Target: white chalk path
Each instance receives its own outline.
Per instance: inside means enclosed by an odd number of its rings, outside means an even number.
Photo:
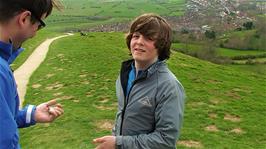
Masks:
[[[50,44],[55,40],[68,36],[72,35],[74,34],[66,34],[68,35],[64,35],[53,38],[52,39],[48,39],[39,45],[29,57],[19,68],[14,71],[14,77],[15,77],[18,88],[18,92],[20,100],[20,108],[21,108],[25,97],[27,86],[28,83],[30,78],[33,73],[39,66],[44,60],[48,52]]]

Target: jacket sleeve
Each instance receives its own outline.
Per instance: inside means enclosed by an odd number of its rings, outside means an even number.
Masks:
[[[32,105],[29,105],[24,108],[21,110],[18,109],[19,99],[15,82],[11,79],[13,78],[12,74],[7,71],[0,72],[0,82],[1,82],[0,86],[1,100],[0,98],[1,102],[0,108],[1,107],[1,116],[6,118],[9,117],[13,121],[15,120],[17,127],[21,128],[23,127],[27,127],[36,123],[34,118],[36,107]]]
[[[34,114],[34,107],[32,107],[32,113],[28,115],[32,116],[28,119],[29,120],[31,121],[27,121],[27,115],[31,111],[27,112],[28,111],[28,107],[20,112],[18,108],[19,100],[19,99],[16,88],[16,84],[12,73],[6,61],[3,61],[2,57],[0,57],[0,149],[4,149],[19,148],[19,142],[18,127],[25,127],[31,125],[35,123],[32,118]]]
[[[31,126],[32,125],[36,124],[36,122],[34,118],[35,113],[36,109],[36,106],[32,105],[29,105],[27,106],[21,110],[19,110],[18,114],[16,116],[16,122],[18,126],[18,128],[22,128]]]
[[[175,148],[177,139],[178,139],[180,133],[180,129],[182,124],[184,107],[184,101],[185,95],[184,90],[181,84],[177,80],[176,83],[170,82],[163,86],[165,88],[160,91],[157,96],[159,101],[155,111],[155,129],[152,133],[146,134],[142,134],[134,136],[116,136],[116,142],[117,148],[128,149],[128,148],[145,149],[171,149]]]
[[[14,148],[14,147],[18,141],[17,130],[17,125],[14,116],[13,111],[11,111],[12,107],[9,103],[11,102],[10,99],[11,91],[8,90],[11,89],[11,86],[8,86],[8,81],[7,76],[4,74],[5,73],[0,71],[0,115],[0,148],[2,149],[10,148]]]
[[[13,116],[12,115],[11,111],[10,111],[8,106],[5,100],[3,91],[0,84],[0,123],[1,121],[0,128],[0,148],[2,149],[7,148],[11,148],[14,143],[15,139],[14,141],[15,138],[17,126]]]
[[[121,101],[120,96],[124,96],[121,94],[123,94],[123,90],[120,84],[121,84],[120,79],[120,75],[119,75],[116,81],[116,95],[118,99],[118,105],[115,121],[115,123],[112,129],[112,135],[114,136],[118,136],[116,135],[120,134],[120,130],[116,127],[118,127],[118,125],[116,125],[121,123],[121,116],[124,102],[123,104],[123,101]]]

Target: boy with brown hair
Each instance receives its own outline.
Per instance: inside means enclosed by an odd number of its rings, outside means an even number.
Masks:
[[[113,136],[105,136],[94,140],[95,143],[99,143],[96,149],[113,149],[117,148],[124,149],[176,149],[176,142],[179,136],[183,117],[185,93],[181,84],[167,67],[165,62],[170,56],[171,36],[172,32],[169,24],[160,16],[153,14],[145,14],[138,17],[133,21],[126,39],[126,42],[133,59],[123,62],[122,65],[121,71],[116,83],[116,93],[118,100],[118,112],[117,112],[115,125],[113,129]]]
[[[43,19],[50,15],[53,7],[59,8],[61,5],[54,0],[0,0],[0,149],[20,149],[18,128],[27,127],[33,125],[38,122],[39,123],[51,122],[64,113],[60,104],[57,104],[55,100],[50,101],[36,106],[31,105],[27,106],[21,110],[19,110],[19,98],[16,83],[12,71],[9,66],[23,49],[21,47],[22,43],[35,35],[37,31],[45,26]]]

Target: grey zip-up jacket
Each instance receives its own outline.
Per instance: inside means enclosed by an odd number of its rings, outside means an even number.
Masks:
[[[184,90],[181,84],[167,67],[164,61],[159,61],[152,65],[139,76],[138,75],[131,88],[126,98],[126,90],[129,72],[130,72],[133,60],[128,60],[130,61],[123,62],[120,74],[116,83],[116,92],[118,100],[118,111],[116,117],[116,122],[112,132],[116,137],[116,147],[122,149],[176,149],[176,142],[179,136],[183,117],[185,95]]]

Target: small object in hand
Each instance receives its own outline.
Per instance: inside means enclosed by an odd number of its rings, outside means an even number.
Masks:
[[[48,108],[50,109],[48,109],[49,113],[54,113],[55,111],[54,107],[49,106]]]

